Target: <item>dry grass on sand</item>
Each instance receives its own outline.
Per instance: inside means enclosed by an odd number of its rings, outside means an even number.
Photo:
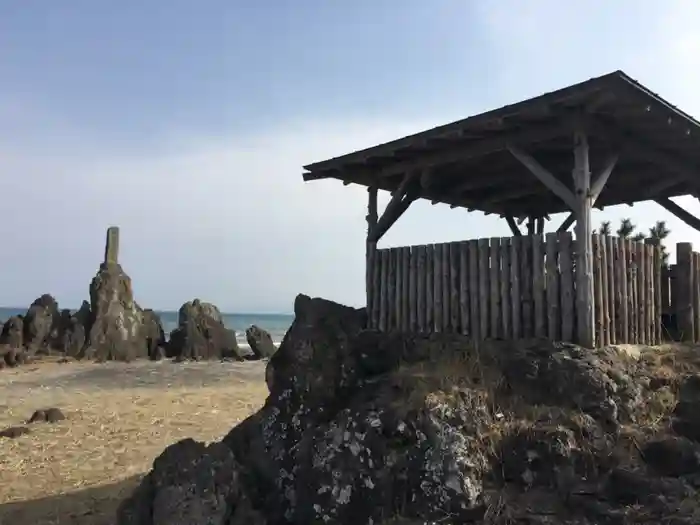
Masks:
[[[54,424],[30,424],[31,433],[15,439],[0,439],[0,525],[19,524],[47,525],[52,524],[98,525],[114,523],[114,513],[119,502],[132,490],[165,447],[185,437],[206,441],[220,439],[228,430],[262,405],[267,394],[264,378],[264,363],[190,363],[184,364],[140,362],[131,364],[45,363],[0,372],[0,429],[24,424],[34,410],[56,406],[64,412],[67,420]]]

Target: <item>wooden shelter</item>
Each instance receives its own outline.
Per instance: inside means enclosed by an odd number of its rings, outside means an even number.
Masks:
[[[587,347],[596,344],[595,244],[610,249],[612,262],[606,267],[607,285],[614,295],[623,292],[621,283],[613,284],[613,274],[624,281],[628,270],[614,265],[621,256],[648,254],[647,275],[659,274],[653,247],[648,253],[621,242],[596,239],[591,226],[591,209],[652,200],[697,229],[700,221],[669,199],[688,194],[700,197],[700,123],[618,70],[563,89],[370,148],[305,166],[304,180],[335,179],[368,187],[367,294],[369,310],[383,300],[394,321],[384,320],[384,327],[436,330],[445,323],[435,317],[450,312],[452,328],[484,337],[498,335],[498,330],[488,328],[484,316],[496,322],[496,310],[508,336],[523,336],[513,326],[524,316],[520,304],[525,283],[540,278],[551,284],[542,288],[543,298],[528,298],[537,314],[547,313],[550,295],[560,318],[571,315],[565,330],[535,326],[533,334],[574,340]],[[507,221],[515,237],[489,244],[485,253],[478,244],[413,247],[408,255],[379,253],[377,242],[416,199],[495,214]],[[569,211],[557,234],[542,237],[544,222],[552,214]],[[646,318],[653,333],[661,312],[653,313],[658,292],[652,292]],[[377,190],[391,191],[392,197],[381,217],[377,209]],[[474,315],[474,309],[498,294],[498,305]],[[425,314],[420,305],[429,308],[442,300],[446,306]],[[488,274],[498,281],[499,291],[492,284],[479,283]],[[568,228],[575,224],[575,243],[569,248]],[[527,220],[527,235],[522,234],[518,225]],[[377,286],[384,286],[382,293],[390,298],[378,299]],[[605,314],[609,318],[615,302],[613,298]],[[640,258],[633,263],[642,276]],[[407,310],[407,323],[399,320]],[[646,278],[652,286],[659,279]],[[441,299],[430,295],[440,290]]]

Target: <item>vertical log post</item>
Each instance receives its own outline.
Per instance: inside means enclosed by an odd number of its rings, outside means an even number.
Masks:
[[[106,238],[104,260],[104,264],[118,264],[119,246],[119,228],[115,226],[112,226],[107,229]]]
[[[676,285],[674,291],[677,297],[676,306],[676,312],[678,328],[683,341],[691,342],[694,337],[694,320],[692,304],[693,277],[692,272],[692,243],[683,242],[677,244]]]
[[[373,276],[376,263],[376,242],[370,241],[370,233],[376,226],[378,220],[377,197],[378,191],[377,187],[368,187],[368,212],[366,217],[367,225],[366,258],[366,301],[370,327],[375,327],[374,307],[376,290],[373,286],[374,282]]]
[[[592,348],[594,343],[594,315],[592,261],[591,214],[592,202],[590,191],[590,181],[591,177],[589,159],[589,150],[587,136],[582,130],[577,130],[574,134],[574,166],[573,175],[576,205],[576,224],[575,228],[576,236],[576,266],[575,270],[576,288],[577,338],[579,344],[585,347]]]

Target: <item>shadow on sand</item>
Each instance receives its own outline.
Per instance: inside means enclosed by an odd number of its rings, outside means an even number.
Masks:
[[[115,524],[116,510],[120,502],[131,493],[143,476],[138,475],[114,484],[94,487],[65,494],[24,501],[7,503],[0,505],[0,525],[111,525]]]

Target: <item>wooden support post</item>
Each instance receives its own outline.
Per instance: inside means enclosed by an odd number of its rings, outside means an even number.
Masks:
[[[692,244],[685,242],[677,244],[676,286],[674,288],[674,302],[676,306],[676,316],[679,332],[683,341],[692,342],[694,338],[694,320],[692,300],[692,291],[694,287],[693,281],[692,264]]]
[[[531,216],[529,218],[528,216],[527,228],[527,232],[528,236],[534,235],[535,233],[535,226],[536,228],[535,222],[535,218]]]
[[[544,217],[538,217],[536,220],[536,234],[539,235],[543,235],[544,231],[544,225],[545,221]]]
[[[513,216],[507,215],[506,214],[505,218],[510,229],[514,236],[518,237],[522,235],[522,234]]]
[[[573,208],[576,214],[576,269],[577,341],[582,346],[592,348],[594,343],[594,308],[593,295],[591,209],[592,205],[590,189],[590,177],[589,150],[587,136],[582,130],[577,130],[574,134],[574,166],[573,175],[575,191],[575,200]]]
[[[367,230],[366,253],[366,303],[368,314],[368,319],[370,319],[370,327],[373,327],[371,317],[376,289],[373,289],[373,272],[376,261],[376,243],[370,240],[371,233],[376,226],[378,218],[377,204],[378,188],[376,186],[368,188],[368,212],[366,218],[368,230]]]
[[[105,264],[118,264],[119,246],[119,227],[113,226],[107,229],[105,246],[104,261]]]
[[[606,184],[618,160],[619,156],[620,155],[614,154],[607,159],[602,170],[595,178],[591,186],[590,195],[591,193],[591,203],[593,207]]]
[[[507,148],[513,156],[517,159],[538,179],[551,191],[565,202],[571,209],[575,209],[576,201],[570,189],[566,186],[550,172],[540,165],[533,157],[511,144]],[[590,172],[589,174],[589,182],[590,180]]]
[[[398,219],[408,208],[418,195],[418,188],[413,184],[417,179],[417,172],[406,173],[399,187],[393,195],[384,212],[374,227],[369,233],[368,241],[378,242],[381,238]]]
[[[700,231],[700,219],[685,210],[674,202],[667,198],[659,198],[654,200],[675,216],[687,224],[698,231]]]
[[[557,233],[562,233],[566,232],[571,225],[575,222],[576,218],[575,212],[571,212],[567,217],[561,224],[557,229]]]

